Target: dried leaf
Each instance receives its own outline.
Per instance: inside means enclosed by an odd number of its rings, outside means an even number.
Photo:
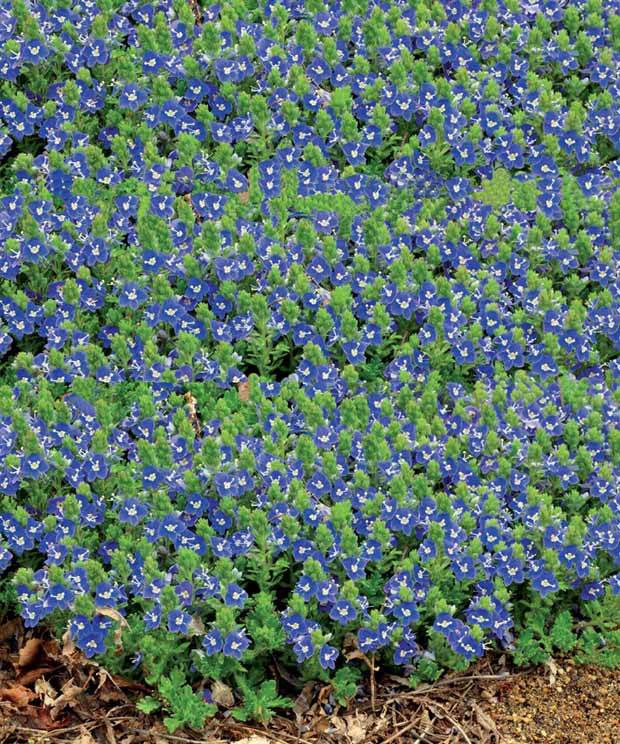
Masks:
[[[313,701],[316,684],[312,682],[308,682],[304,686],[300,694],[296,699],[293,707],[293,711],[298,722],[302,719],[305,714],[309,711]]]
[[[114,608],[102,607],[104,608],[97,608],[97,613],[104,616],[109,618],[121,624],[122,627],[129,627],[127,621],[123,615],[119,611]]]
[[[36,727],[50,731],[61,729],[67,727],[69,724],[71,719],[67,716],[58,717],[57,719],[53,718],[49,709],[44,707],[40,707],[32,708],[31,706],[30,710],[36,718]]]
[[[368,656],[359,650],[354,650],[346,655],[347,661],[355,659],[359,659],[363,661],[371,670],[378,671],[379,668],[373,666],[373,662],[368,658]]]
[[[337,715],[334,715],[330,717],[331,732],[338,734],[338,738],[343,738],[346,734],[347,728],[347,724],[342,718]]]
[[[113,675],[101,668],[98,668],[96,674],[98,681],[95,691],[96,699],[104,702],[116,702],[120,701],[127,702],[127,697],[122,688],[144,691],[148,692],[149,688],[139,683],[129,680],[117,675]]]
[[[498,732],[497,727],[495,723],[492,718],[488,715],[475,703],[473,703],[473,708],[475,712],[477,721],[483,729],[491,733],[497,734]]]
[[[206,630],[203,622],[199,615],[193,615],[188,628],[188,635],[193,636],[202,636],[205,634]]]
[[[22,623],[21,619],[17,618],[9,621],[5,623],[0,626],[0,641],[5,641],[13,637],[17,636],[20,631],[22,627]]]
[[[108,744],[117,744],[117,742],[113,726],[110,722],[107,717],[104,720],[104,724],[106,731],[106,735],[108,740]]]
[[[238,193],[239,198],[242,203],[244,204],[248,203],[250,195],[249,196],[249,191],[244,191],[246,192],[242,192]]]
[[[42,649],[42,640],[38,638],[30,638],[23,646],[20,650],[18,655],[17,666],[22,667],[26,667],[31,666],[38,657]]]
[[[47,674],[49,674],[55,670],[55,668],[51,666],[43,666],[30,669],[17,677],[16,682],[25,686],[29,686],[36,682]]]
[[[237,740],[234,744],[278,744],[277,740],[269,739],[262,736],[256,735],[252,735],[252,736]]]
[[[352,650],[346,654],[345,658],[348,660],[359,659],[365,663],[371,671],[377,671],[380,669],[374,666],[374,657],[371,662],[371,659],[359,649],[358,642],[355,635],[350,633],[345,636],[343,644],[343,649],[351,648]]]
[[[87,729],[83,727],[80,731],[79,736],[71,744],[96,744],[95,740]]]
[[[117,652],[122,650],[122,635],[123,629],[129,627],[128,623],[124,616],[119,611],[114,608],[102,607],[104,608],[97,608],[97,613],[113,620],[119,624],[115,630],[113,636],[115,645]]]
[[[200,435],[201,429],[200,422],[197,409],[197,400],[189,391],[183,396],[187,404],[190,421],[194,430],[197,435]]]
[[[216,681],[211,688],[212,698],[215,703],[225,708],[232,708],[235,703],[234,697],[231,688],[219,681]]]
[[[238,383],[237,387],[240,400],[244,402],[248,402],[250,395],[250,385],[248,381],[243,381]]]
[[[358,714],[357,716],[348,716],[346,719],[346,733],[348,738],[352,744],[359,744],[367,739],[367,735],[368,717],[362,714]]]
[[[34,687],[35,692],[41,697],[43,698],[43,704],[47,707],[53,707],[55,700],[58,696],[58,693],[52,685],[44,678],[42,677],[36,680]]]
[[[65,656],[70,656],[74,654],[77,649],[69,631],[66,631],[62,638],[63,644],[61,653]]]
[[[73,683],[73,681],[69,681],[62,687],[60,695],[56,699],[51,707],[55,710],[58,711],[67,706],[73,706],[77,702],[77,698],[84,692],[84,688]]]
[[[26,708],[33,699],[37,697],[36,693],[22,685],[14,685],[10,687],[0,689],[0,700],[4,700],[9,702],[20,708]]]
[[[146,685],[134,680],[128,679],[116,674],[108,674],[109,677],[112,683],[120,689],[127,689],[145,692],[148,692],[152,689]]]
[[[111,700],[127,700],[127,696],[124,694],[115,678],[105,669],[99,668],[95,671],[98,681],[95,693],[98,699],[108,702]],[[121,676],[117,679],[123,679]]]
[[[545,662],[545,665],[549,671],[549,685],[554,686],[556,682],[558,671],[558,667],[554,660],[551,658]]]
[[[62,648],[56,640],[44,641],[43,648],[46,655],[52,660],[64,665],[75,662],[79,658],[81,662],[85,658],[77,648],[70,635],[68,630],[62,635]]]

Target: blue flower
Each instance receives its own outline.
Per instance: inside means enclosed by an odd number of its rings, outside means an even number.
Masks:
[[[559,587],[558,581],[551,571],[546,570],[539,564],[534,564],[530,573],[530,580],[533,588],[539,593],[541,597],[545,597],[552,593],[558,591]]]
[[[146,302],[148,298],[148,292],[137,284],[132,282],[124,285],[119,296],[119,305],[122,307],[128,307],[132,309],[136,309]]]
[[[30,454],[23,458],[22,463],[22,475],[27,478],[32,478],[36,480],[42,477],[49,469],[49,465],[40,454]]]
[[[245,604],[248,598],[248,593],[236,583],[229,583],[224,596],[224,601],[226,605],[234,607],[242,608]]]
[[[47,591],[47,597],[46,597],[50,607],[64,610],[68,609],[73,603],[75,596],[74,591],[67,587],[57,584],[56,584]]]
[[[202,644],[203,647],[207,656],[212,656],[222,651],[223,647],[223,640],[220,631],[215,628],[210,631],[203,637]]]
[[[319,663],[323,669],[335,669],[337,659],[339,655],[338,649],[328,644],[324,644],[320,649],[319,654]]]
[[[119,521],[135,526],[139,524],[149,513],[149,507],[133,497],[124,501],[123,505],[119,513]]]
[[[81,623],[79,622],[73,626],[72,632],[75,638],[76,644],[83,652],[87,659],[97,655],[106,653],[106,639],[108,631],[108,626],[100,620],[100,616],[97,616],[94,620],[90,621],[84,619]]]
[[[120,107],[133,111],[137,111],[146,101],[148,97],[148,93],[134,84],[127,84],[124,88],[119,98],[119,103]]]
[[[169,631],[173,633],[178,633],[185,634],[188,632],[192,619],[189,613],[176,609],[168,612],[167,626]]]
[[[298,665],[302,663],[313,656],[315,652],[315,647],[309,634],[296,638],[293,649]]]
[[[419,650],[414,638],[406,635],[396,644],[393,655],[393,662],[397,665],[404,665],[408,664],[419,654]]]
[[[29,39],[23,43],[21,52],[23,61],[38,65],[50,56],[50,50],[38,39]]]
[[[226,656],[240,660],[250,644],[250,641],[245,634],[245,630],[230,632],[225,638],[223,642],[222,652]]]
[[[83,53],[86,66],[91,67],[98,65],[105,65],[109,59],[109,53],[103,39],[96,38],[90,40],[88,44],[84,47]]]
[[[333,603],[329,611],[329,617],[341,625],[347,625],[355,620],[357,613],[352,603],[347,600],[341,599]]]

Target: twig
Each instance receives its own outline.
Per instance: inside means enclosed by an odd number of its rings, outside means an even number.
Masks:
[[[200,8],[197,0],[189,0],[189,4],[192,11],[197,25],[200,25],[202,20],[201,15]]]
[[[201,432],[201,428],[198,414],[196,405],[197,401],[195,397],[189,391],[185,393],[184,398],[187,404],[189,415],[189,419],[196,434],[200,436]]]
[[[39,737],[43,736],[52,737],[58,737],[64,734],[79,731],[85,728],[89,729],[93,729],[102,725],[102,721],[89,721],[68,727],[48,731],[48,730],[37,729],[24,726],[19,726],[19,733],[27,733],[32,736]]]
[[[133,732],[147,736],[153,736],[156,734],[157,738],[166,739],[172,741],[182,742],[186,744],[217,744],[217,741],[212,739],[197,739],[170,734],[162,731],[150,731],[143,729],[136,729],[132,729]]]
[[[467,744],[473,744],[465,731],[462,727],[449,713],[443,705],[435,701],[434,700],[434,705],[437,705],[440,709],[444,711],[444,717],[461,733]]]
[[[299,738],[295,735],[284,732],[279,733],[277,738],[276,736],[271,734],[266,730],[262,729],[258,729],[242,723],[230,721],[231,727],[240,729],[255,735],[257,734],[262,737],[265,738],[269,737],[270,741],[274,744],[281,744],[282,740],[278,738],[280,736],[296,743],[299,742]],[[276,720],[282,717],[274,717]]]
[[[524,673],[511,674],[510,672],[505,672],[494,675],[472,675],[440,680],[432,685],[422,687],[405,693],[401,696],[410,696],[423,695],[437,688],[447,686],[458,683],[475,680],[498,680],[505,679],[508,677],[517,677]]]
[[[382,744],[389,744],[399,738],[405,733],[409,731],[415,727],[418,723],[417,721],[413,721],[403,727],[398,731],[383,741]]]
[[[114,729],[110,721],[107,717],[103,717],[103,721],[107,738],[109,740],[109,744],[118,744],[115,736]]]
[[[429,721],[425,729],[416,740],[413,744],[423,744],[424,741],[427,741],[425,735],[429,733],[431,728],[432,728],[432,724],[429,719]]]
[[[371,663],[370,666],[370,680],[371,702],[371,709],[374,714],[376,710],[376,694],[375,671],[375,653],[373,653],[370,658]]]

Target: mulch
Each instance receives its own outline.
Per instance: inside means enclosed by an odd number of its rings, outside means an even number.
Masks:
[[[93,661],[85,659],[67,638],[63,643],[25,631],[17,619],[0,626],[0,744],[232,744],[466,744],[620,744],[620,671],[580,666],[569,659],[559,659],[534,669],[514,669],[505,656],[489,655],[465,673],[448,675],[434,684],[411,689],[406,679],[380,672],[366,682],[348,708],[338,706],[328,685],[309,684],[301,691],[292,710],[285,716],[275,716],[268,725],[251,725],[234,720],[225,709],[201,731],[181,730],[169,734],[158,715],[146,716],[136,709],[135,703],[149,688],[110,673]]]

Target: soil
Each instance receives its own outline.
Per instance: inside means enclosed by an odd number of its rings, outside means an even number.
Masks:
[[[503,736],[506,744],[620,744],[620,671],[575,665],[571,660],[558,661],[552,669],[534,670],[524,676],[488,687],[485,692],[492,694],[487,704],[487,709]]]
[[[406,679],[379,672],[361,687],[348,709],[337,705],[330,686],[308,685],[298,692],[294,708],[263,726],[236,722],[229,708],[235,704],[234,691],[222,685],[216,696],[222,712],[208,723],[205,731],[181,730],[170,733],[158,715],[147,716],[136,710],[135,701],[150,690],[138,683],[109,673],[84,657],[68,641],[63,644],[25,632],[18,620],[0,626],[0,744],[232,744],[473,744],[620,744],[620,670],[581,666],[570,659],[555,659],[542,667],[516,670],[504,656],[489,656],[465,673],[446,676],[434,684],[411,689]],[[283,691],[288,681],[281,679]]]

